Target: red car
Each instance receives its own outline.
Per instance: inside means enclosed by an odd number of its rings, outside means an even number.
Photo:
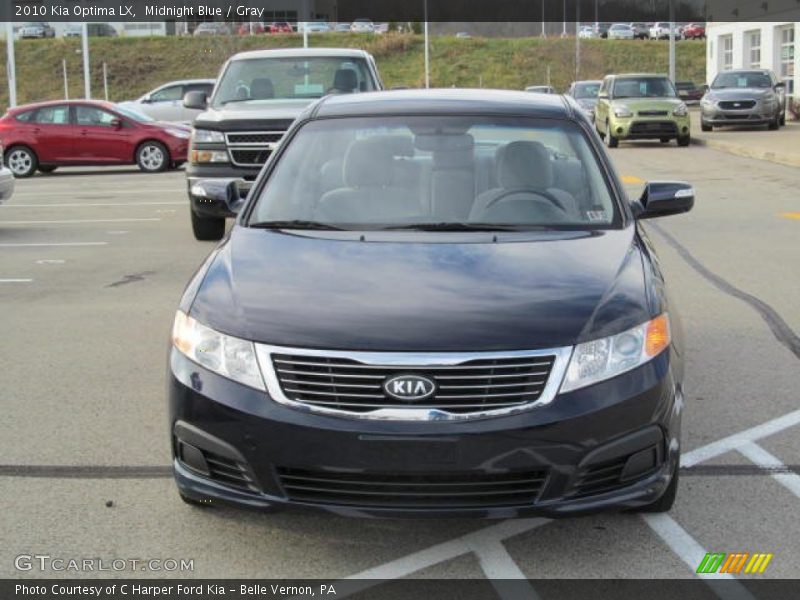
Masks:
[[[293,29],[290,23],[286,22],[275,22],[269,25],[269,33],[273,34],[278,33],[293,33]]]
[[[252,32],[254,34],[261,34],[265,33],[265,28],[263,23],[255,22],[251,23],[243,23],[238,27],[237,32],[238,35],[248,35]]]
[[[686,39],[704,39],[706,34],[705,27],[703,24],[695,23],[690,23],[683,28],[683,37]]]
[[[186,161],[191,129],[185,126],[171,123],[162,123],[136,111],[106,102],[83,100],[70,101],[55,101],[25,105],[10,109],[0,120],[0,143],[5,149],[5,163],[16,177],[30,177],[38,170],[47,173],[54,171],[59,166],[74,166],[136,164],[145,172],[157,172],[176,167]]]

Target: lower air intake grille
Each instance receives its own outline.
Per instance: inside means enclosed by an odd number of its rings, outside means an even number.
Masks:
[[[677,133],[677,128],[675,123],[668,121],[643,121],[639,122],[635,122],[630,126],[630,135],[657,135],[661,134],[668,135],[673,135]]]
[[[207,464],[210,478],[222,484],[233,487],[249,491],[259,491],[246,466],[230,459],[220,456],[208,451],[204,450],[202,452]]]
[[[546,480],[546,471],[488,474],[473,473],[465,474],[387,474],[316,471],[291,468],[277,468],[281,483],[289,499],[293,501],[315,504],[391,508],[486,508],[528,505],[535,502]]]
[[[646,470],[637,472],[635,476],[623,478],[623,473],[631,455],[626,455],[615,459],[591,465],[580,470],[578,474],[569,496],[575,498],[590,496],[610,492],[630,485],[636,481],[650,475],[658,469],[658,459],[654,458],[654,465]],[[655,446],[647,450],[653,453],[654,457],[658,456],[658,451]],[[637,455],[643,453],[637,451]]]

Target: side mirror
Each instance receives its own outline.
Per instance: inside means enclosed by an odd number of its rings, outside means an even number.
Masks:
[[[664,182],[648,182],[639,200],[633,204],[634,216],[638,219],[645,219],[666,216],[688,212],[694,206],[694,188],[687,182]]]
[[[240,197],[240,193],[239,186],[245,183],[244,180],[235,178],[225,179],[221,178],[219,179],[212,179],[200,180],[193,184],[191,188],[191,195],[201,200],[217,203],[224,203],[230,212],[236,214],[240,211],[246,200]]]
[[[206,92],[200,91],[190,91],[185,94],[183,100],[183,107],[190,109],[205,110],[207,107],[208,101]]]
[[[142,103],[151,103],[152,101],[151,95],[149,93],[142,98]]]
[[[122,123],[121,119],[117,118],[115,118],[110,121],[110,126],[114,129],[118,130],[122,128]]]
[[[598,96],[597,94],[598,99],[608,99],[608,97],[609,97],[607,92],[598,92]]]
[[[708,84],[705,84],[701,86],[701,90],[704,94],[708,92],[709,90],[710,89]]]

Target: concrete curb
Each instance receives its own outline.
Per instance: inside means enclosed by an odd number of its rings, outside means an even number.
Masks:
[[[692,137],[693,144],[710,148],[738,156],[763,160],[789,166],[800,168],[800,154],[787,153],[783,152],[776,152],[762,148],[733,143],[727,141]]]

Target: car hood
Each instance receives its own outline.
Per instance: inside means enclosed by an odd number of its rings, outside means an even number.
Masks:
[[[498,234],[498,243],[491,243],[491,234],[409,233],[379,241],[358,241],[358,237],[345,239],[236,227],[195,282],[190,283],[187,294],[195,293],[189,314],[215,329],[234,336],[275,345],[315,348],[386,351],[482,351],[560,347],[619,332],[649,319],[658,312],[647,302],[649,284],[641,261],[646,255],[633,228],[601,232],[564,232],[529,234]],[[428,242],[412,242],[422,236]],[[442,239],[461,240],[442,244]]]
[[[758,99],[770,94],[770,88],[718,88],[716,89],[712,89],[708,92],[712,97],[718,100],[745,100]]]
[[[630,110],[636,112],[640,111],[659,110],[665,110],[669,111],[673,110],[683,102],[680,98],[621,98],[613,100],[613,106],[625,106]]]
[[[293,100],[256,100],[230,103],[222,107],[208,110],[200,114],[197,118],[197,122],[215,123],[234,120],[252,120],[256,116],[261,119],[293,120],[310,104],[317,99],[305,99]]]

